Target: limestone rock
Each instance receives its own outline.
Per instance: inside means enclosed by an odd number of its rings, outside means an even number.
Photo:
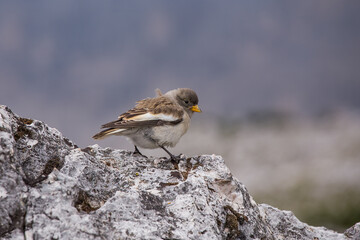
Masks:
[[[80,149],[58,131],[37,120],[25,119],[14,114],[6,106],[0,106],[0,237],[4,239],[357,239],[360,233],[359,223],[342,234],[320,227],[313,227],[301,222],[290,211],[282,211],[268,205],[256,203],[249,194],[245,186],[234,178],[221,157],[213,155],[205,155],[188,158],[184,157],[178,164],[173,164],[166,158],[159,158],[135,156],[129,151],[104,148],[95,145]]]

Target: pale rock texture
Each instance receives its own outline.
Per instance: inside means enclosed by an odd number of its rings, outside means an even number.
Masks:
[[[313,227],[301,222],[290,211],[282,211],[265,204],[257,204],[249,194],[245,186],[233,177],[220,156],[206,155],[184,158],[177,164],[172,163],[166,158],[158,158],[135,156],[129,151],[104,148],[95,145],[80,149],[58,131],[37,120],[21,118],[14,114],[6,106],[0,106],[0,239],[7,239],[314,239],[360,239],[360,222],[342,234],[322,227]]]

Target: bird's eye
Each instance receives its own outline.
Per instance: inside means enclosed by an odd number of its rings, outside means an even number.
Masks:
[[[190,102],[188,100],[184,100],[184,103],[187,104]]]

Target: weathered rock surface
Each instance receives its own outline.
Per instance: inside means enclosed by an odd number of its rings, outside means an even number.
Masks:
[[[21,118],[14,114],[5,105],[0,107],[0,238],[5,239],[360,239],[360,222],[342,234],[320,227],[313,227],[301,222],[290,211],[283,211],[264,204],[256,204],[247,191],[244,185],[234,178],[220,156],[206,155],[183,159],[177,166],[165,158],[146,158],[132,155],[129,151],[102,148],[95,144],[82,150],[69,140],[63,137],[60,132],[39,121]]]

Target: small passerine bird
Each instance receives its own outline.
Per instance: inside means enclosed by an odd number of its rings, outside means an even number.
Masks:
[[[120,115],[117,120],[101,125],[106,129],[93,136],[94,139],[101,139],[113,135],[125,136],[132,141],[135,147],[135,153],[142,155],[137,147],[149,149],[161,148],[169,154],[172,160],[176,161],[178,159],[164,147],[174,147],[180,139],[187,131],[189,127],[191,117],[194,112],[202,112],[198,106],[198,98],[196,93],[192,90],[188,88],[178,88],[163,94],[157,89],[157,96],[154,98],[148,98],[137,102],[136,106],[128,111]]]

